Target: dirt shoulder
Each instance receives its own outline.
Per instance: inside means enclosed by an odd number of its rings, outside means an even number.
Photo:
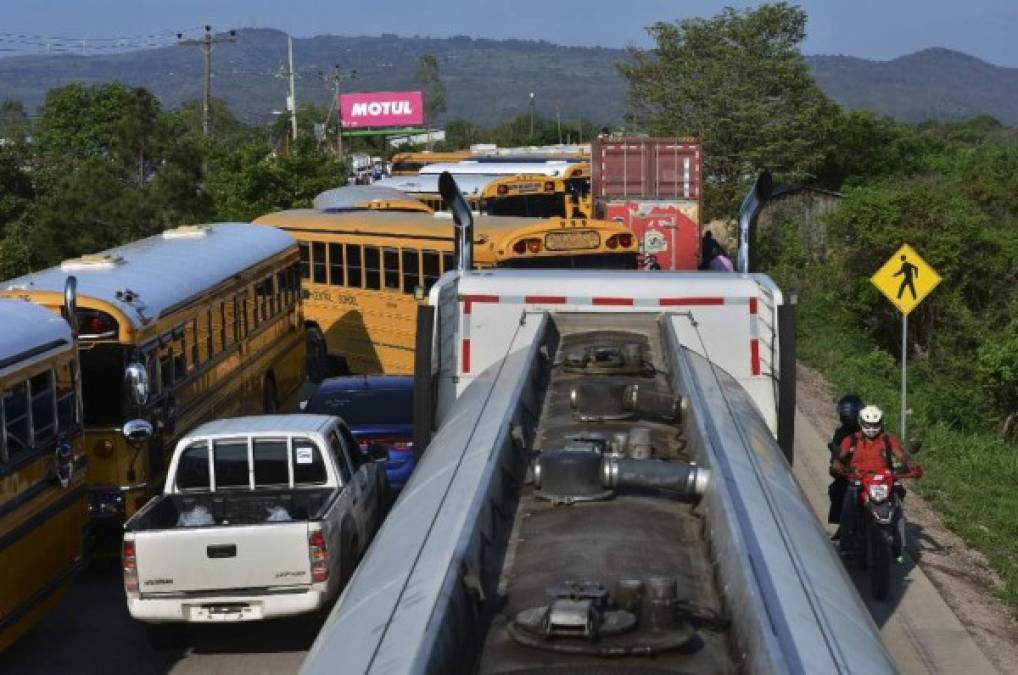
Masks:
[[[982,554],[968,548],[960,538],[946,528],[937,513],[920,497],[912,492],[905,503],[908,520],[920,529],[921,536],[910,542],[910,553],[993,665],[1002,672],[1018,672],[1018,623],[1015,612],[993,594],[1003,586],[1001,580],[993,571]],[[838,422],[834,407],[835,397],[830,387],[819,373],[799,363],[797,376],[797,402],[799,410],[819,429],[833,430]]]

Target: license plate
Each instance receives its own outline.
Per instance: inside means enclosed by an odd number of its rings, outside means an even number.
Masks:
[[[556,251],[586,249],[597,249],[600,244],[600,236],[598,232],[587,230],[575,230],[573,231],[554,232],[546,234],[545,239],[545,249]]]
[[[262,612],[260,604],[247,604],[243,605],[233,604],[221,605],[190,606],[189,611],[190,620],[197,622],[230,622],[261,619]]]

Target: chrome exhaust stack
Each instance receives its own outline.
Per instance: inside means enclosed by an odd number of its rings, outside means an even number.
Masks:
[[[64,293],[63,315],[76,337],[79,331],[77,316],[77,307],[76,303],[77,297],[77,281],[75,275],[71,275],[66,278]]]
[[[474,225],[472,213],[453,177],[449,172],[441,172],[438,183],[440,194],[452,212],[455,224],[454,249],[454,256],[456,269],[461,272],[470,271],[473,267],[473,250],[472,246]]]
[[[750,269],[750,242],[756,223],[757,218],[765,203],[771,196],[773,186],[771,174],[767,171],[763,171],[757,178],[745,197],[740,208],[739,227],[739,240],[736,270],[741,273],[748,273]]]

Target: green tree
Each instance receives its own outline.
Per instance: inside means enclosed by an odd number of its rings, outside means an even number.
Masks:
[[[0,102],[0,138],[6,143],[21,141],[28,133],[28,117],[23,104],[19,101],[12,99],[7,99]]]
[[[438,144],[438,149],[444,151],[453,151],[468,148],[472,145],[479,142],[484,135],[484,131],[475,124],[467,120],[461,119],[451,119],[444,125],[445,135],[445,140]]]
[[[415,74],[415,79],[420,85],[423,92],[426,117],[426,124],[435,125],[442,114],[446,113],[447,105],[447,92],[445,83],[441,78],[437,56],[430,54],[425,54],[420,59],[418,69]]]
[[[629,82],[628,96],[632,121],[652,134],[701,137],[704,144],[704,168],[706,175],[706,218],[733,214],[748,177],[767,167],[784,180],[801,180],[813,177],[829,152],[830,128],[838,110],[813,80],[798,48],[805,36],[806,13],[784,2],[741,11],[729,7],[711,18],[694,18],[671,23],[659,22],[647,29],[657,46],[652,51],[631,50],[632,61],[618,66]]]

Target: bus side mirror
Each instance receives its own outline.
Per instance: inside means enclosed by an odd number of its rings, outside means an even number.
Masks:
[[[128,442],[135,444],[139,444],[148,440],[154,433],[153,427],[148,421],[141,419],[127,421],[123,426],[122,433]]]
[[[148,401],[149,393],[149,383],[148,372],[143,364],[135,362],[130,364],[125,368],[124,381],[129,390],[134,403],[138,406],[142,406]]]

